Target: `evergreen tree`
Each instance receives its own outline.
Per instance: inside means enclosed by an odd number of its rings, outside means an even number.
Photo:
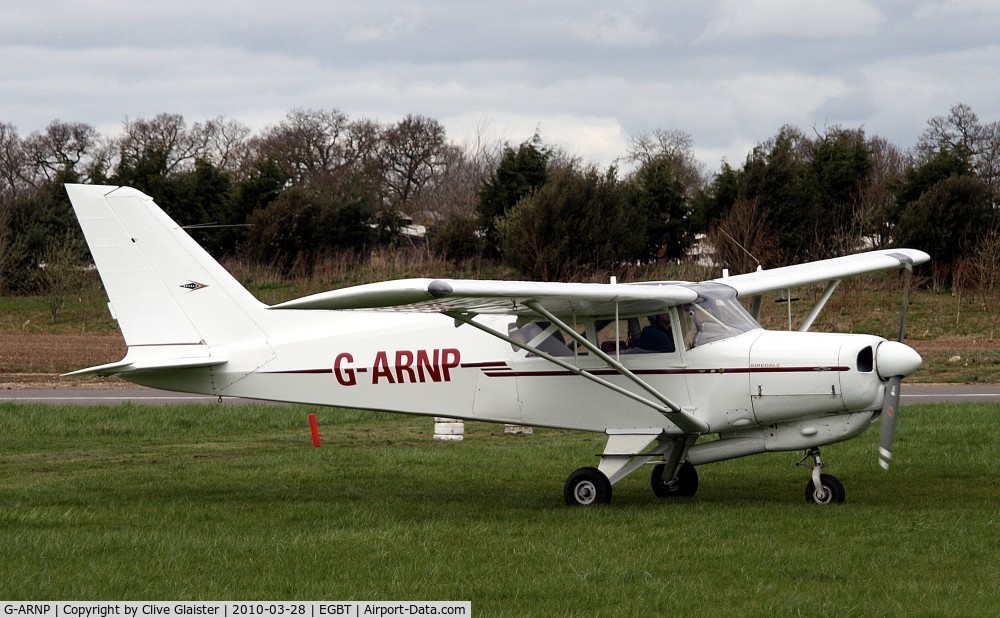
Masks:
[[[615,168],[602,173],[593,167],[582,170],[573,165],[553,170],[545,184],[532,194],[523,198],[505,216],[497,221],[505,261],[528,277],[546,280],[560,280],[578,278],[590,271],[612,269],[622,264],[641,259],[646,249],[645,214],[635,208],[636,200],[630,198],[628,185],[617,178]]]
[[[868,184],[874,165],[874,154],[862,131],[835,128],[826,135],[813,142],[810,150],[808,164],[804,172],[804,189],[809,198],[813,227],[810,231],[814,244],[803,258],[820,259],[832,257],[857,250],[861,243],[862,232],[859,213],[863,191]]]
[[[693,242],[695,226],[692,200],[682,174],[673,161],[665,157],[657,157],[642,165],[635,175],[636,192],[635,197],[637,210],[644,223],[634,232],[643,234],[642,244],[645,248],[641,257],[646,260],[663,258],[675,261],[682,259]]]
[[[497,228],[497,222],[508,214],[518,202],[529,196],[547,180],[550,151],[541,147],[541,140],[537,132],[530,141],[521,144],[516,151],[508,146],[504,150],[503,155],[495,171],[480,190],[478,206],[481,226],[484,232],[484,243],[487,254],[491,256],[500,255],[500,240]]]
[[[74,252],[77,260],[82,260],[86,254],[82,236],[64,187],[64,183],[76,183],[80,179],[72,168],[58,171],[52,180],[44,183],[34,191],[25,193],[9,203],[6,217],[10,225],[2,268],[4,272],[0,277],[8,291],[19,293],[31,293],[36,291],[39,283],[39,265],[44,262],[46,251],[51,245],[53,239],[67,239],[64,244]]]
[[[931,265],[936,285],[950,285],[955,266],[964,258],[971,255],[981,238],[997,221],[991,191],[972,171],[968,155],[962,148],[945,148],[921,164],[909,170],[897,192],[897,217],[893,232],[895,243],[900,246],[914,247],[927,251],[932,257]]]

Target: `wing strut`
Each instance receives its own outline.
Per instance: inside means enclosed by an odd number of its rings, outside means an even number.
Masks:
[[[816,303],[805,320],[799,328],[799,332],[805,332],[809,330],[813,323],[827,303],[843,279],[833,279],[828,285],[821,297]]]
[[[615,360],[588,341],[573,329],[536,303],[529,301],[523,304],[553,323],[563,332],[594,353],[622,375],[626,376],[663,403],[658,403],[626,389],[526,343],[473,320],[474,314],[459,312],[443,312],[458,322],[470,325],[512,345],[536,355],[574,374],[585,378],[613,391],[654,409],[670,421],[686,434],[702,434],[710,432],[709,426],[699,419],[684,411],[676,404],[651,387]]]
[[[646,391],[661,402],[674,413],[682,412],[681,407],[662,394],[622,365],[619,361],[613,358],[539,304],[533,301],[525,301],[524,304],[543,317],[556,325],[566,334],[582,345],[621,374]]]

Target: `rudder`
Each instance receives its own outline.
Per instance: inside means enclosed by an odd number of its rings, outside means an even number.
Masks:
[[[110,300],[109,305],[128,346],[217,345],[265,335],[261,323],[265,306],[257,300],[145,194],[130,187],[67,184],[66,188]]]

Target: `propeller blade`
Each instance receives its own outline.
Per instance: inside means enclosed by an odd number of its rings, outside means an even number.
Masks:
[[[881,433],[879,453],[879,463],[882,468],[888,470],[891,458],[897,422],[901,377],[897,376],[888,379],[881,415]]]
[[[881,415],[881,432],[879,452],[879,464],[883,469],[888,470],[892,454],[899,409],[900,391],[902,375],[889,377],[886,388]],[[906,263],[903,269],[903,300],[897,341],[901,343],[905,340],[907,315],[913,272],[913,263]],[[919,359],[916,366],[919,367]]]

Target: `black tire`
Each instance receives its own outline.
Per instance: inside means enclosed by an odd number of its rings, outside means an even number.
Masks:
[[[597,469],[592,467],[585,467],[576,470],[569,476],[564,486],[564,497],[567,505],[574,506],[590,506],[598,504],[607,504],[611,502],[612,496],[612,486],[608,477]]]
[[[820,482],[823,490],[822,495],[818,495],[816,489],[812,480],[809,481],[806,487],[805,494],[806,501],[812,504],[840,504],[844,503],[846,494],[843,484],[834,476],[825,474],[820,474]]]
[[[676,497],[691,497],[696,494],[699,482],[696,467],[688,461],[684,461],[679,468],[676,477],[671,480],[665,480],[666,465],[660,464],[654,466],[651,476],[651,486],[654,494],[659,498]]]

